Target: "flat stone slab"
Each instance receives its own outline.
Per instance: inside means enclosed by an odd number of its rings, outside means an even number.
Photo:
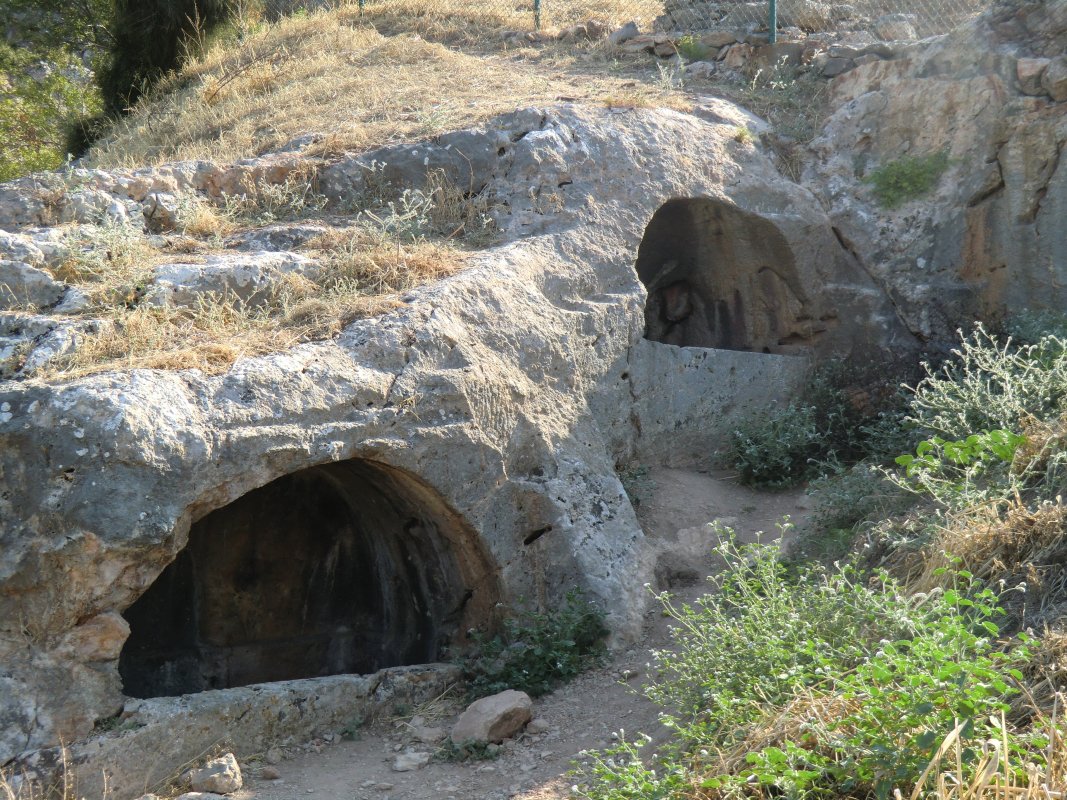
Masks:
[[[346,675],[263,684],[173,697],[128,700],[121,713],[115,730],[67,747],[68,768],[82,797],[103,797],[103,768],[107,768],[109,796],[116,800],[129,800],[160,784],[213,747],[224,747],[238,758],[266,750],[273,743],[287,739],[306,740],[321,732],[341,731],[354,718],[370,719],[391,711],[398,702],[412,707],[439,695],[461,678],[461,669],[446,663],[384,669],[371,675]],[[35,752],[17,762],[13,772],[51,785],[63,767],[63,756],[59,747]]]

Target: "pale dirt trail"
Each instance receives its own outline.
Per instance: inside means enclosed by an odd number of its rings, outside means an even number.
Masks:
[[[657,721],[658,708],[640,694],[650,650],[669,645],[668,622],[653,602],[647,615],[642,641],[612,656],[608,664],[587,673],[553,693],[534,701],[534,714],[548,729],[539,734],[526,733],[506,744],[498,759],[463,763],[434,762],[413,772],[395,772],[392,768],[398,750],[411,740],[411,729],[405,720],[384,721],[360,730],[358,739],[334,744],[318,742],[287,751],[287,758],[272,768],[280,777],[269,781],[261,776],[265,762],[251,762],[245,767],[246,788],[234,796],[235,800],[420,800],[431,797],[440,800],[560,800],[569,796],[571,762],[581,750],[609,746],[613,732],[626,729],[628,736],[640,731],[662,740],[666,731]],[[777,535],[776,523],[789,514],[795,521],[807,514],[805,499],[799,492],[763,493],[736,485],[727,476],[657,468],[642,485],[639,519],[649,537],[672,540],[677,531],[720,519],[734,528],[740,541],[753,541],[758,531],[766,532],[765,541]],[[657,572],[658,581],[681,599],[693,599],[707,590],[702,577],[713,571],[709,539],[703,558],[664,558]],[[426,711],[427,724],[449,729],[463,706],[445,701]]]

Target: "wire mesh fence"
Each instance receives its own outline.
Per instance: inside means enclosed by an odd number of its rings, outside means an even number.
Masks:
[[[862,34],[874,41],[896,41],[918,39],[945,33],[980,13],[990,4],[990,0],[266,0],[268,15],[279,16],[341,5],[357,9],[371,23],[387,16],[394,28],[398,18],[409,17],[413,27],[430,16],[447,17],[490,26],[525,31],[558,31],[593,18],[615,27],[632,20],[644,32],[685,34],[719,29],[747,35],[774,30],[795,34]]]

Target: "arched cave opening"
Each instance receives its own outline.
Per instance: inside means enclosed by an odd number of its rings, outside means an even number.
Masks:
[[[385,667],[437,661],[444,647],[469,628],[484,623],[498,598],[496,574],[473,529],[432,488],[410,473],[368,460],[354,460],[308,468],[280,478],[205,516],[192,526],[187,545],[124,615],[132,631],[120,655],[119,668],[125,693],[135,697],[167,696],[267,682],[348,673],[369,673]]]
[[[675,198],[660,207],[649,222],[639,247],[636,270],[648,293],[645,311],[645,338],[670,345],[791,354],[806,349],[831,321],[813,319],[805,291],[798,278],[794,251],[780,229],[771,220],[712,198]]]

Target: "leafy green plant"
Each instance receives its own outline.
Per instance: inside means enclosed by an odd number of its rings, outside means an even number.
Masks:
[[[660,596],[674,623],[675,648],[655,652],[646,694],[665,708],[663,719],[676,736],[657,762],[642,763],[638,743],[625,742],[587,761],[578,771],[578,796],[599,800],[645,797],[687,798],[696,786],[714,796],[888,797],[895,788],[907,789],[921,781],[945,740],[959,741],[958,771],[967,780],[976,773],[984,741],[1004,742],[1020,762],[1044,763],[1041,739],[1008,725],[1005,715],[1029,654],[1027,637],[1008,647],[998,639],[999,599],[964,571],[946,571],[947,589],[909,597],[885,572],[866,576],[850,569],[832,572],[814,566],[789,573],[779,560],[777,546],[737,546],[728,541],[717,550],[727,566],[715,582],[716,591],[691,606]]]
[[[1067,409],[1067,341],[1051,335],[1042,336],[1036,343],[1016,346],[1010,340],[1000,341],[978,323],[972,333],[961,337],[961,345],[939,371],[925,365],[926,376],[914,389],[907,421],[919,429],[949,439],[959,439],[981,430],[1020,430],[1024,421],[1031,417],[1046,421]]]
[[[815,557],[833,562],[847,556],[856,532],[862,528],[869,528],[887,517],[901,513],[917,502],[914,494],[904,491],[884,474],[875,464],[865,461],[847,468],[842,468],[823,475],[812,481],[809,490],[814,499],[813,511],[809,522],[799,531],[791,550],[791,558]]]
[[[922,156],[905,156],[885,164],[872,171],[863,180],[872,185],[873,193],[880,204],[887,209],[894,209],[909,201],[926,195],[936,187],[942,175],[949,166],[949,160],[947,150]]]
[[[814,371],[797,401],[745,419],[731,434],[732,461],[744,483],[771,488],[783,488],[820,474],[835,471],[837,465],[871,458],[876,461],[889,460],[900,452],[901,445],[910,446],[910,435],[901,429],[904,397],[895,388],[890,391],[883,376],[866,375],[860,366],[846,364],[828,364]],[[846,387],[858,378],[871,386],[860,394],[863,402],[857,402],[857,395]]]
[[[505,620],[502,634],[490,638],[475,634],[478,653],[466,661],[465,668],[471,677],[470,692],[473,696],[487,695],[508,689],[522,690],[535,697],[544,694],[598,662],[604,653],[603,639],[607,634],[603,612],[590,602],[580,590],[571,590],[559,608],[545,612],[521,612]]]
[[[705,59],[709,53],[709,48],[689,33],[678,38],[674,43],[676,49],[679,55],[687,62],[693,62]]]
[[[1037,311],[1023,310],[1008,317],[1003,323],[1003,332],[1017,345],[1037,345],[1044,337],[1053,336],[1062,340],[1067,338],[1067,316],[1064,312],[1048,310]]]
[[[625,731],[619,731],[619,743],[605,751],[585,751],[580,755],[585,761],[571,774],[580,781],[571,787],[571,796],[593,800],[666,800],[679,797],[690,786],[688,772],[680,763],[667,763],[660,767],[646,766],[641,757],[641,750],[652,742],[651,737],[641,733],[631,741],[626,738]]]
[[[734,464],[743,483],[772,488],[783,488],[801,481],[811,473],[814,461],[825,454],[824,441],[817,424],[815,408],[809,405],[793,403],[766,416],[746,420],[732,432],[731,437]]]
[[[1010,468],[1017,449],[1027,441],[1025,436],[999,429],[972,434],[964,439],[954,441],[936,437],[920,442],[914,453],[897,456],[896,463],[904,468],[904,479],[891,475],[901,487],[930,495],[943,505],[957,509],[994,500],[1006,499],[1007,495],[1017,493],[1021,486],[1016,474]]]
[[[0,44],[0,183],[31,172],[55,169],[63,165],[67,159],[66,132],[76,119],[93,115],[100,110],[100,97],[91,82],[89,73],[76,57],[60,49],[50,49],[45,51],[17,50],[5,44]]]
[[[225,200],[225,214],[231,218],[257,225],[265,225],[282,220],[303,219],[320,211],[326,206],[326,198],[316,192],[313,176],[302,170],[296,170],[280,183],[257,183],[246,193],[227,196]]]
[[[634,509],[639,508],[642,502],[650,496],[655,489],[655,483],[647,466],[634,462],[616,466],[616,471],[620,481]]]

